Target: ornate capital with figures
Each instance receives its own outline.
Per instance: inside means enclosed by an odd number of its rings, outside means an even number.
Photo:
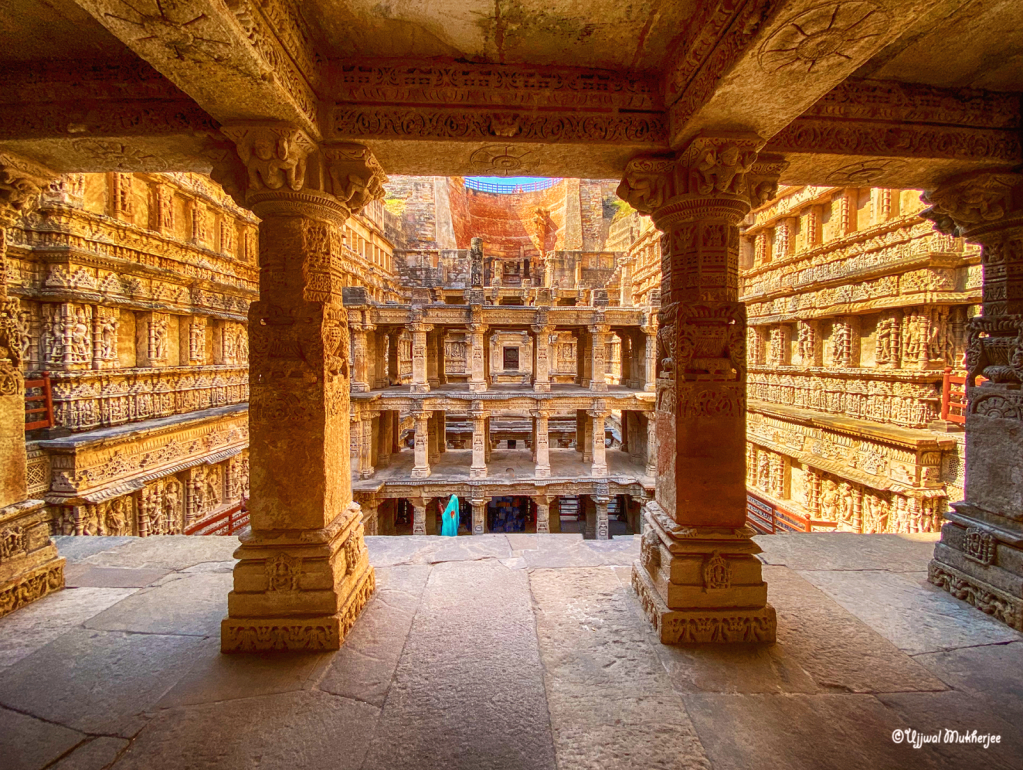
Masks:
[[[58,174],[38,164],[11,153],[3,152],[0,156],[0,227],[6,227],[15,223],[19,217],[34,208],[39,195]]]

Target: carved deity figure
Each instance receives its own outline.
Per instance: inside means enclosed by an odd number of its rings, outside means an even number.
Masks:
[[[820,512],[823,519],[830,521],[839,521],[840,502],[839,501],[839,490],[835,482],[829,479],[823,482],[820,498]]]
[[[742,152],[735,144],[729,144],[719,150],[707,148],[695,165],[696,190],[701,196],[716,192],[738,194],[742,193],[745,182],[745,174],[751,170],[757,156],[755,152]]]
[[[266,137],[259,137],[253,142],[251,155],[242,150],[242,157],[248,168],[250,184],[253,190],[264,187],[275,190],[282,188],[285,184],[293,190],[300,190],[304,183],[305,158],[292,157],[292,139],[282,132],[275,142]]]
[[[770,488],[770,458],[767,452],[760,452],[758,458],[757,485],[761,490],[768,491]]]
[[[107,507],[105,518],[105,534],[112,536],[130,535],[131,506],[132,508],[130,495],[111,500]]]

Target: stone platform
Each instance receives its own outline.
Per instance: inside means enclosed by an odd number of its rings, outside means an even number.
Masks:
[[[232,581],[234,537],[57,538],[69,588],[0,619],[0,765],[7,770],[323,768],[646,769],[653,768],[1018,768],[1023,751],[1023,636],[925,582],[934,536],[818,534],[762,536],[764,573],[778,617],[776,645],[678,648],[660,645],[629,584],[640,540],[584,541],[574,535],[366,538],[379,588],[339,653],[228,656],[219,654],[219,631]],[[892,731],[947,729],[1001,734],[1001,745],[928,745],[918,749],[892,742]]]

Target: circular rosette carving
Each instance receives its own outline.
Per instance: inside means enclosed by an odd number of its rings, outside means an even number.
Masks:
[[[527,172],[532,168],[532,164],[529,160],[530,151],[511,145],[486,145],[473,152],[469,159],[471,165],[476,172],[485,175],[508,176],[518,176],[522,172]]]
[[[809,73],[815,69],[853,61],[857,53],[872,40],[884,34],[890,16],[879,6],[866,0],[852,0],[848,2],[829,3],[813,7],[788,19],[762,46],[759,55],[759,63],[764,70],[772,73],[788,69]]]
[[[909,164],[905,161],[894,159],[872,159],[849,164],[837,169],[827,176],[826,184],[836,186],[857,186],[861,187],[870,186],[885,177],[901,171]]]

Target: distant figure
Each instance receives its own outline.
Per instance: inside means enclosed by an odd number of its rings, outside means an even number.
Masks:
[[[452,495],[449,502],[442,515],[442,525],[441,536],[458,536],[460,512],[459,501],[456,495]]]

